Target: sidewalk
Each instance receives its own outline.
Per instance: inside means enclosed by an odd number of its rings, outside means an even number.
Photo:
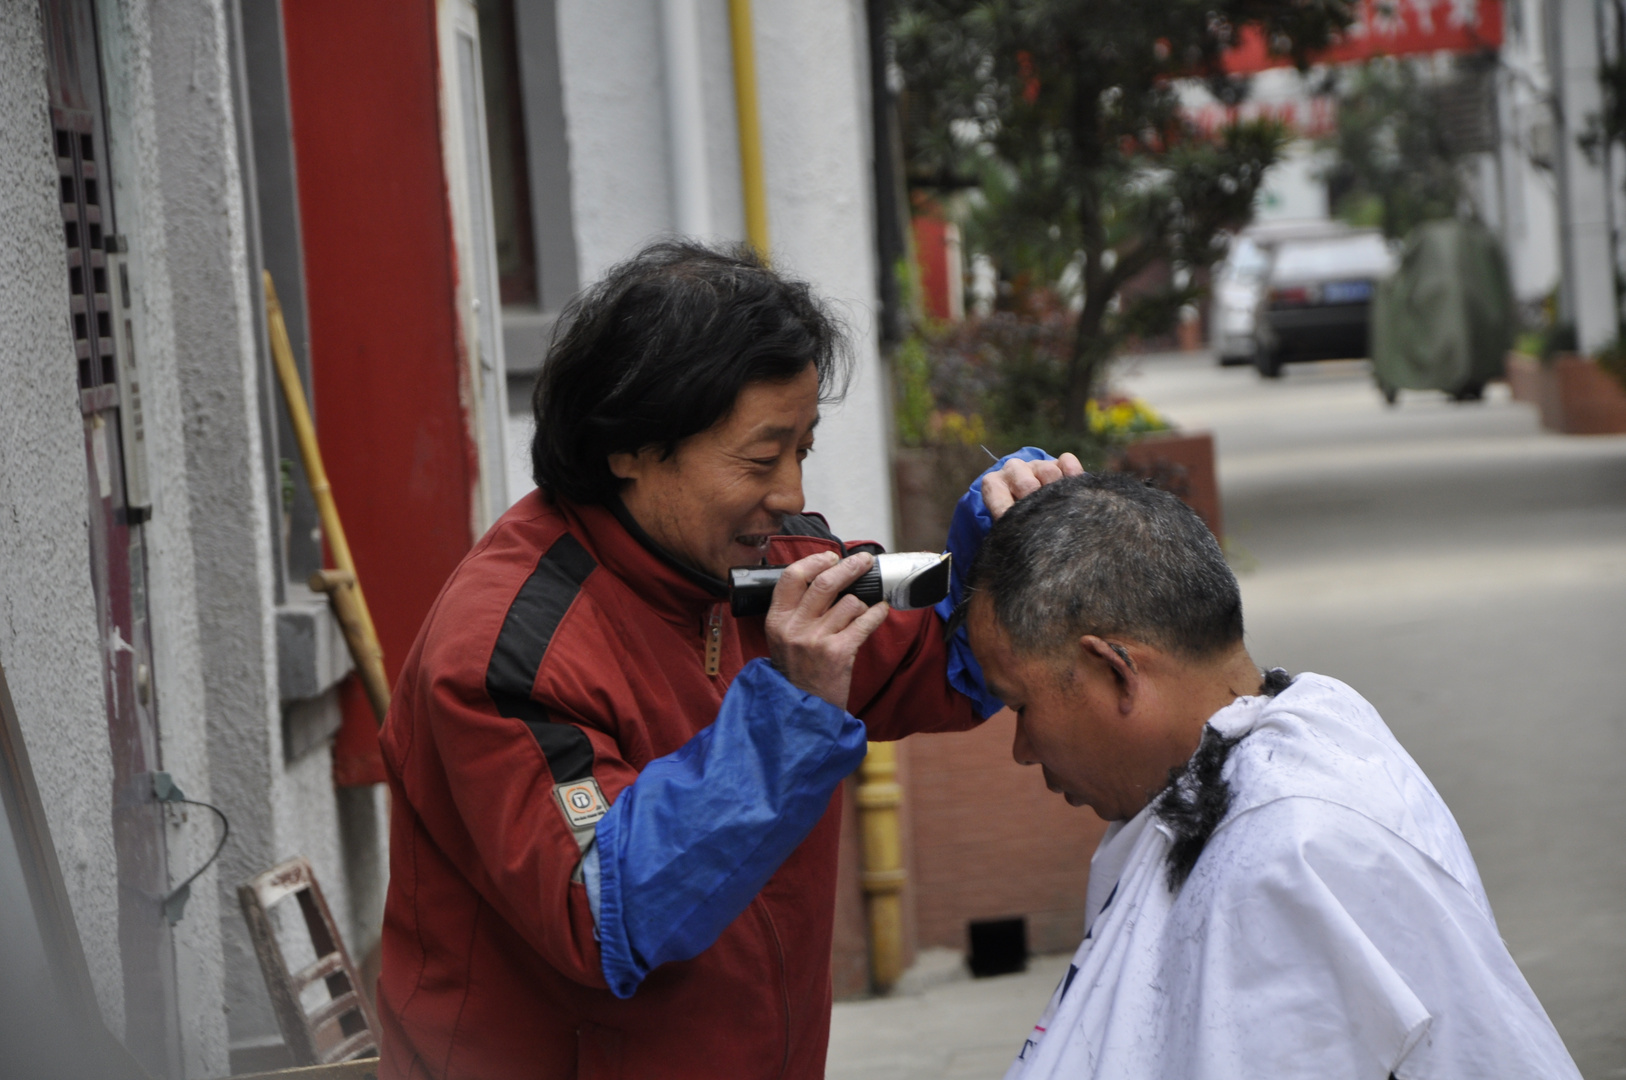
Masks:
[[[1025,973],[979,979],[969,978],[957,954],[946,950],[926,950],[892,996],[834,1005],[826,1080],[996,1080],[1003,1075],[1067,969],[1071,955],[1032,957]]]

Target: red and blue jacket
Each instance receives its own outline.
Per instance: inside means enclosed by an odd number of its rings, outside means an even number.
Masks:
[[[796,689],[768,664],[763,618],[733,618],[722,584],[664,557],[619,507],[578,506],[533,493],[514,506],[473,549],[442,590],[405,664],[380,739],[392,796],[390,871],[378,992],[384,1076],[499,1079],[506,1077],[823,1077],[831,1001],[830,965],[840,813],[839,782],[862,760],[866,740],[969,728],[1000,707],[983,689],[962,633],[945,634],[944,613],[894,611],[859,652],[846,711]],[[774,564],[844,547],[815,515],[790,518],[768,552]],[[966,565],[987,527],[975,484],[955,516]]]

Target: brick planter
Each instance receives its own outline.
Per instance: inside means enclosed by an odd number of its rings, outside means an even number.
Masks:
[[[911,737],[906,743],[911,759],[911,779],[905,796],[913,806],[914,871],[912,876],[920,946],[966,950],[971,921],[1019,918],[1026,920],[1029,949],[1037,954],[1073,951],[1082,932],[1090,859],[1107,824],[1088,809],[1072,807],[1045,787],[1039,768],[1019,766],[1011,757],[1016,715],[1005,709],[971,732]]]
[[[1207,432],[1158,432],[1146,436],[1124,448],[1114,459],[1114,468],[1146,478],[1157,487],[1175,494],[1193,508],[1218,538],[1223,538],[1223,524],[1216,472],[1213,436]]]
[[[1559,355],[1543,368],[1542,393],[1540,403],[1544,426],[1568,434],[1613,434],[1626,432],[1626,390],[1592,360],[1572,355]]]
[[[978,447],[936,446],[898,449],[895,460],[898,515],[896,550],[937,550],[944,544],[955,503],[970,483],[989,464],[986,453]],[[1221,504],[1218,490],[1213,437],[1210,432],[1152,432],[1117,452],[1108,467],[1140,476],[1181,498],[1194,508],[1217,537],[1223,536]]]
[[[1513,399],[1535,405],[1539,404],[1541,392],[1541,365],[1539,360],[1535,357],[1519,353],[1508,353],[1505,369],[1506,377]]]
[[[895,453],[894,463],[897,500],[896,551],[937,551],[945,545],[951,517],[958,500],[975,478],[991,464],[986,452],[977,446],[942,445],[900,448]]]
[[[1580,435],[1626,433],[1626,390],[1593,360],[1571,354],[1560,354],[1546,364],[1522,355],[1509,356],[1508,379],[1514,399],[1537,405],[1544,427],[1555,432]]]

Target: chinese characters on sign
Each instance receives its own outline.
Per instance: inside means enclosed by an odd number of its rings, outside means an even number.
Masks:
[[[1186,106],[1182,111],[1186,119],[1203,135],[1213,135],[1225,126],[1265,119],[1277,120],[1297,137],[1316,138],[1331,134],[1336,125],[1336,102],[1328,96],[1306,97],[1277,101],[1251,99],[1237,106],[1226,106],[1210,99]]]
[[[1357,19],[1334,46],[1312,57],[1313,62],[1331,64],[1357,62],[1374,57],[1439,52],[1475,52],[1498,48],[1503,42],[1503,13],[1500,0],[1360,0]],[[1255,27],[1244,28],[1239,46],[1226,55],[1225,68],[1231,74],[1244,74],[1290,65],[1290,57],[1271,52],[1262,33]]]

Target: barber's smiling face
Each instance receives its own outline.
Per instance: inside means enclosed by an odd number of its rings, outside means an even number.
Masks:
[[[1040,764],[1047,786],[1074,806],[1089,806],[1106,820],[1124,820],[1139,812],[1147,802],[1144,786],[1135,784],[1122,753],[1124,727],[1110,683],[1101,686],[1101,674],[1067,656],[1026,655],[1016,651],[1003,627],[998,624],[992,601],[983,596],[972,601],[967,626],[970,641],[989,689],[1017,714],[1012,756],[1022,765]]]
[[[749,383],[741,390],[731,411],[710,428],[681,441],[672,455],[663,460],[658,448],[609,455],[610,470],[625,482],[620,496],[631,515],[659,546],[688,566],[723,579],[731,567],[761,563],[768,537],[780,532],[783,518],[803,511],[802,463],[812,448],[814,430],[819,418],[819,379],[811,363],[801,374],[788,381]]]

